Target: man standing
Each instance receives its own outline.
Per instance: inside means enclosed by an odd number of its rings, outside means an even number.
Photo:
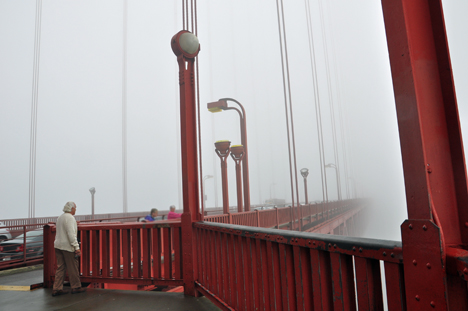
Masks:
[[[65,270],[68,272],[70,283],[72,289],[71,293],[73,294],[85,292],[87,288],[82,288],[79,276],[79,257],[81,254],[78,241],[77,240],[77,224],[74,216],[76,212],[76,204],[73,202],[67,202],[63,209],[64,213],[57,219],[56,226],[56,235],[54,243],[55,253],[57,261],[57,268],[53,287],[52,296],[67,294],[69,292],[63,290],[63,284],[65,276]]]

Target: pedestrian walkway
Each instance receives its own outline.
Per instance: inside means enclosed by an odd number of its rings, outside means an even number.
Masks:
[[[146,310],[196,310],[205,311],[219,310],[216,306],[211,303],[207,298],[203,297],[198,298],[185,296],[181,293],[134,291],[117,290],[95,289],[88,289],[87,292],[79,294],[69,294],[55,297],[51,297],[52,289],[39,288],[31,290],[27,288],[34,284],[42,283],[43,277],[43,269],[33,270],[34,271],[21,272],[8,275],[0,275],[0,310],[5,311],[28,311],[63,310],[71,311],[86,310],[95,310],[99,311],[110,310],[137,310],[141,311]],[[63,288],[69,291],[69,288],[65,287]]]

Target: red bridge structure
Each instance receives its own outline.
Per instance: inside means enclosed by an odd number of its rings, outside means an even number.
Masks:
[[[194,78],[194,61],[200,46],[190,46],[196,39],[189,31],[181,31],[172,38],[171,44],[179,65],[184,210],[181,221],[166,221],[151,223],[133,223],[79,224],[82,247],[81,269],[83,281],[98,285],[117,283],[141,286],[157,285],[184,286],[184,294],[193,296],[204,295],[223,310],[468,310],[468,195],[466,169],[459,119],[441,1],[433,0],[382,0],[399,127],[407,201],[408,219],[401,226],[401,242],[348,237],[326,233],[345,233],[353,222],[354,215],[368,204],[362,200],[341,201],[332,203],[204,217],[199,205],[200,199]],[[52,223],[44,228],[44,285],[49,288],[53,283],[55,259],[53,249],[55,228]],[[181,41],[188,39],[189,47]]]

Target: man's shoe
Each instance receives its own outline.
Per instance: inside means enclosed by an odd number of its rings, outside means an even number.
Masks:
[[[52,292],[52,296],[55,296],[53,297],[61,295],[68,294],[68,291],[60,290],[53,290]]]
[[[86,291],[88,289],[86,288],[78,287],[80,288],[72,289],[72,293],[71,291],[72,294],[82,293]]]

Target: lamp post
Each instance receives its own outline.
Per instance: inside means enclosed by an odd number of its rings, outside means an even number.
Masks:
[[[247,134],[246,123],[246,119],[245,110],[241,103],[234,99],[230,98],[223,98],[216,102],[208,103],[207,107],[210,112],[220,112],[224,110],[236,110],[240,117],[241,143],[244,148],[244,156],[242,162],[243,179],[244,201],[245,211],[250,211],[250,194],[249,177],[248,154]],[[240,108],[240,110],[234,107],[229,107],[227,101],[231,101],[237,104]]]
[[[198,273],[197,267],[194,263],[194,258],[198,258],[196,247],[193,247],[195,235],[194,235],[192,223],[201,219],[199,208],[199,190],[198,167],[197,132],[194,77],[194,63],[200,49],[198,38],[189,31],[183,30],[173,36],[171,40],[171,48],[176,56],[179,69],[180,108],[181,148],[182,180],[183,202],[183,213],[181,219],[182,243],[184,275],[184,294],[192,296],[196,296],[195,283],[195,279]]]
[[[305,168],[304,168],[300,170],[301,175],[303,176],[304,184],[305,202],[305,204],[308,204],[308,197],[307,182],[307,178],[309,173],[309,169]]]
[[[241,166],[241,162],[244,156],[245,156],[244,147],[241,145],[233,145],[231,148],[231,156],[234,161],[235,161],[236,166],[236,170],[237,192],[237,196],[238,212],[242,212],[243,210],[242,195],[242,185]]]
[[[224,140],[215,142],[215,152],[219,157],[221,161],[222,184],[223,204],[223,214],[229,213],[229,203],[228,190],[227,167],[227,158],[230,152],[230,141]]]
[[[275,183],[271,183],[270,186],[270,200],[272,204],[273,202],[273,198],[272,194],[273,194],[272,188],[277,184]]]
[[[95,187],[90,188],[89,190],[91,194],[92,210],[92,218],[94,219],[95,210],[94,203],[94,197],[95,191],[96,193]]]
[[[203,178],[203,200],[205,208],[206,208],[206,200],[207,202],[205,191],[205,183],[206,179],[209,179],[214,177],[211,175],[205,175]]]
[[[338,167],[334,164],[332,163],[328,163],[330,164],[325,165],[325,168],[334,168],[336,173],[337,192],[338,200],[341,200],[341,191],[339,183],[339,171]]]

